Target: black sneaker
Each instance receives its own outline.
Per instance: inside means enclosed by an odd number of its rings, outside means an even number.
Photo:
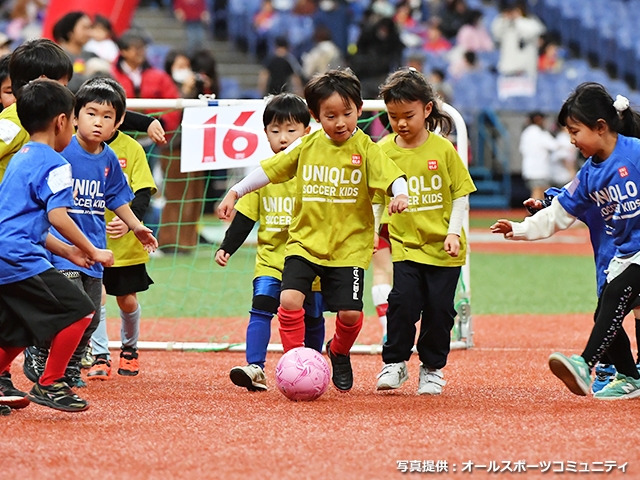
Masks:
[[[24,357],[23,370],[26,377],[32,382],[36,383],[43,374],[48,356],[48,350],[40,347],[31,346],[24,349]]]
[[[4,405],[0,405],[0,416],[7,416],[11,414],[11,408],[8,406]]]
[[[29,397],[32,402],[55,409],[68,412],[77,412],[86,410],[89,406],[88,402],[77,396],[71,389],[64,379],[60,379],[50,386],[43,386],[38,383],[34,385],[29,394]]]
[[[0,407],[5,406],[15,409],[20,409],[26,407],[30,402],[26,393],[16,389],[12,382],[10,372],[5,372],[0,375]]]
[[[331,340],[329,340],[326,345],[326,350],[332,365],[332,382],[337,389],[344,392],[349,391],[353,385],[353,373],[350,360],[350,355],[334,354],[330,349]]]
[[[82,388],[87,387],[86,381],[82,380],[80,363],[70,363],[65,370],[65,380],[71,388]]]

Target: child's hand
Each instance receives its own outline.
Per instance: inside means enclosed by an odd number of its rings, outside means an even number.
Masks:
[[[503,234],[505,238],[513,238],[513,229],[510,221],[504,219],[500,219],[494,224],[490,228],[492,233],[496,233]]]
[[[408,196],[404,195],[405,194],[400,194],[392,199],[389,204],[388,211],[389,215],[396,213],[400,213],[405,210],[408,206]]]
[[[234,190],[230,190],[225,196],[223,200],[220,203],[217,210],[218,216],[220,219],[227,220],[229,219],[234,208],[235,203],[239,195]]]
[[[541,200],[532,198],[529,198],[523,202],[523,204],[528,211],[533,215],[536,212],[544,208],[543,202]]]
[[[217,262],[220,266],[225,267],[231,255],[221,249],[219,249],[216,253],[215,258],[216,264]]]
[[[96,249],[94,254],[91,259],[91,260],[95,262],[100,263],[105,267],[111,267],[114,263],[114,258],[112,250],[102,249]]]
[[[444,244],[444,251],[452,257],[457,257],[460,251],[460,247],[459,236],[455,234],[448,234],[445,239]]]
[[[112,221],[107,224],[106,228],[106,232],[110,239],[115,239],[120,238],[129,232],[129,228],[120,218],[116,216]]]
[[[147,132],[148,135],[156,144],[163,145],[167,143],[165,136],[165,132],[159,120],[155,119],[149,126]]]
[[[153,235],[152,230],[145,226],[140,223],[133,230],[135,235],[142,244],[147,252],[150,253],[154,252],[158,248],[158,243],[157,239]]]
[[[89,268],[96,263],[86,254],[74,245],[69,246],[68,254],[66,258],[75,264],[83,268]]]

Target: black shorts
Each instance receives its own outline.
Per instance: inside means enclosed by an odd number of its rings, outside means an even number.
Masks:
[[[52,340],[57,333],[95,311],[95,306],[87,294],[54,268],[35,276],[21,281],[0,286],[0,347],[23,347],[34,345],[46,344]]]
[[[348,310],[363,311],[364,269],[357,267],[330,267],[317,265],[299,256],[290,256],[285,258],[282,285],[282,290],[292,289],[301,292],[310,299],[312,283],[318,275],[321,279],[322,293],[326,310],[333,312]]]
[[[103,277],[103,284],[108,295],[115,296],[122,296],[144,291],[148,290],[149,286],[154,283],[147,273],[145,264],[138,264],[129,266],[104,268]]]

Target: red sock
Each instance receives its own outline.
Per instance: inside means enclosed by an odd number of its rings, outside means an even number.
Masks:
[[[336,318],[336,328],[334,336],[330,346],[333,353],[345,355],[349,354],[351,348],[354,344],[363,325],[364,314],[361,312],[357,322],[353,325],[345,325],[340,319],[339,314]]]
[[[5,373],[9,373],[11,364],[14,359],[24,350],[24,347],[0,347],[0,372]]]
[[[279,331],[284,350],[286,352],[294,348],[303,347],[304,345],[305,326],[304,321],[305,310],[302,308],[298,310],[286,310],[280,306],[278,309],[277,313],[279,320]]]
[[[53,339],[46,364],[44,372],[39,381],[40,385],[47,386],[51,385],[64,376],[66,368],[69,362],[93,316],[94,312],[70,325],[59,332]]]

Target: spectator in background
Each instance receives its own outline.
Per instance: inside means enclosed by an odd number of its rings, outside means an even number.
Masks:
[[[477,57],[476,53],[472,51],[466,51],[462,56],[452,60],[449,66],[449,73],[454,79],[458,79],[467,74],[472,72],[481,70],[482,68],[481,64]]]
[[[297,60],[290,52],[288,39],[284,36],[278,36],[275,40],[275,49],[274,54],[268,57],[258,75],[258,89],[263,96],[285,92],[291,92],[299,95],[303,94],[302,90],[303,86],[302,81],[302,68]]]
[[[362,94],[364,99],[374,99],[378,97],[379,87],[383,82],[388,74],[400,65],[404,48],[397,27],[390,17],[382,17],[371,25],[363,25],[362,31],[357,43],[357,51],[349,60],[350,66],[361,82]]]
[[[215,59],[209,50],[205,49],[201,49],[196,51],[191,57],[191,66],[194,72],[199,76],[202,83],[201,89],[199,86],[199,94],[214,95],[218,99],[220,92],[220,85],[219,76],[217,70],[217,64]]]
[[[41,19],[47,8],[48,0],[16,0],[11,10],[10,17],[10,21],[6,28],[6,34],[13,40],[24,40],[32,38],[40,38],[42,32]]]
[[[90,31],[90,38],[84,46],[84,51],[90,52],[111,63],[115,61],[119,54],[119,50],[115,40],[115,34],[111,23],[109,19],[103,16],[98,14],[95,18]]]
[[[517,1],[515,5],[506,4],[499,15],[492,21],[491,30],[494,38],[500,45],[500,56],[498,64],[498,70],[501,75],[509,76],[514,75],[525,75],[531,78],[535,79],[537,75],[538,63],[538,42],[540,37],[545,31],[544,25],[536,18],[526,16],[526,3]]]
[[[423,47],[425,51],[437,54],[445,53],[451,50],[452,45],[444,36],[439,22],[435,19],[431,19],[428,23],[426,35],[427,35],[426,41],[424,42]]]
[[[531,193],[531,197],[538,199],[544,198],[544,191],[551,186],[551,155],[557,148],[558,143],[551,133],[545,129],[544,124],[545,114],[539,111],[534,111],[529,114],[529,123],[523,131],[520,138],[519,149],[522,156],[522,176]]]
[[[90,38],[92,22],[89,16],[83,12],[77,11],[68,13],[58,20],[54,26],[52,33],[55,41],[69,56],[73,64],[74,74],[69,82],[68,87],[71,91],[75,93],[87,78],[85,73],[86,63],[89,59],[96,57],[95,53],[85,51],[84,47]]]
[[[320,24],[315,28],[314,35],[315,46],[310,50],[302,55],[302,72],[306,81],[317,74],[324,74],[327,70],[336,68],[344,65],[344,60],[339,49],[333,41],[331,31],[327,26]]]
[[[567,130],[556,122],[556,133],[555,137],[557,145],[556,150],[552,152],[551,159],[551,185],[560,188],[564,186],[575,177],[577,170],[577,162],[579,150],[571,143],[571,139]]]
[[[458,48],[463,52],[467,51],[476,52],[488,52],[494,50],[494,44],[490,35],[483,22],[483,13],[479,10],[470,10],[469,22],[463,25],[458,32],[456,39],[456,48]]]
[[[540,50],[540,54],[538,60],[538,71],[548,73],[556,73],[562,70],[562,61],[559,55],[559,47],[556,41],[552,39],[545,39]]]
[[[463,25],[469,23],[471,15],[471,11],[468,7],[465,0],[446,0],[444,7],[441,9],[440,18],[440,28],[444,36],[448,39],[454,39]]]
[[[206,0],[173,0],[173,7],[176,18],[185,25],[185,29],[187,37],[187,51],[190,55],[197,50],[203,48],[206,38],[206,27],[210,22],[210,16],[207,7]]]
[[[453,100],[453,88],[446,80],[445,72],[441,69],[433,68],[428,78],[428,79],[434,90],[445,103],[451,104]]]
[[[197,98],[200,92],[197,84],[198,80],[195,72],[192,70],[191,61],[186,52],[174,49],[168,52],[165,58],[164,69],[172,78],[180,92],[182,98]]]

